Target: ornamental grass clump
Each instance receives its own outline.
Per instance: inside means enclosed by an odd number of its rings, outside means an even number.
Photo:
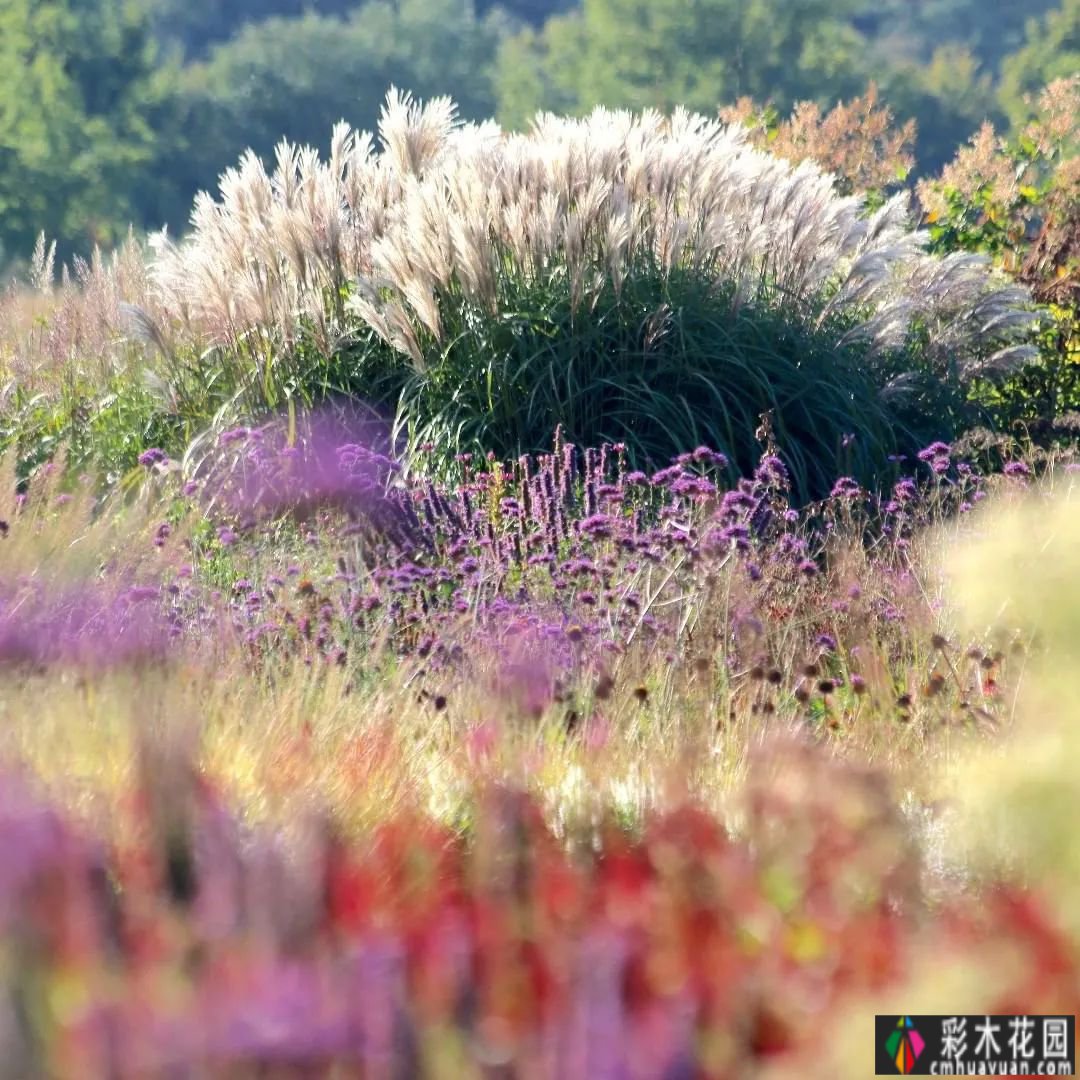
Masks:
[[[159,304],[218,360],[247,371],[245,389],[268,404],[338,388],[393,406],[414,445],[429,441],[463,451],[477,443],[504,455],[539,450],[558,421],[577,442],[626,441],[634,458],[661,464],[684,446],[711,442],[747,469],[755,459],[753,433],[760,413],[771,408],[799,490],[823,489],[843,435],[857,435],[848,452],[864,466],[888,453],[899,425],[914,424],[931,400],[938,414],[956,405],[946,395],[974,376],[1010,368],[1027,356],[1025,337],[1033,322],[1024,290],[996,281],[980,258],[963,253],[931,258],[899,195],[870,213],[862,197],[836,195],[832,177],[807,161],[795,166],[753,147],[745,130],[678,109],[671,117],[599,109],[580,121],[540,114],[527,134],[504,133],[493,124],[458,125],[448,98],[422,106],[392,91],[382,114],[378,152],[370,135],[336,127],[328,160],[282,142],[272,173],[251,152],[221,179],[220,199],[198,197],[188,237],[177,246],[160,237],[153,270]]]

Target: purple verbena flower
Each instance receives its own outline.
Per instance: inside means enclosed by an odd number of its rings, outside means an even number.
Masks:
[[[859,484],[852,477],[844,476],[837,479],[830,493],[830,498],[857,498],[861,493],[861,489]]]
[[[693,451],[691,456],[693,461],[719,469],[723,469],[727,467],[729,463],[728,459],[725,455],[706,446],[699,446]]]
[[[676,464],[668,467],[657,472],[651,477],[651,483],[655,486],[668,486],[687,475],[681,465]]]
[[[894,498],[897,503],[904,504],[915,500],[918,495],[918,488],[914,481],[910,479],[902,479],[896,483],[893,489],[893,494]]]
[[[944,457],[948,458],[951,454],[951,446],[944,442],[936,441],[919,451],[917,456],[919,460],[925,463],[932,462],[935,458]]]
[[[699,477],[684,475],[669,485],[669,489],[674,495],[698,498],[707,498],[716,494],[716,487],[706,479]]]
[[[143,466],[149,468],[160,463],[164,464],[169,460],[167,454],[162,450],[158,448],[149,448],[141,453],[138,457],[138,463]]]
[[[754,479],[759,483],[768,487],[783,490],[789,489],[791,483],[790,474],[784,462],[776,454],[767,454],[761,458],[754,474]]]

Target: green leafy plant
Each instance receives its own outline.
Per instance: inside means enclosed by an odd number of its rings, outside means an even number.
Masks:
[[[903,195],[870,206],[862,196],[837,194],[832,178],[808,161],[796,165],[753,147],[747,130],[678,109],[673,116],[598,111],[583,121],[546,116],[528,136],[505,135],[492,125],[459,126],[446,98],[422,106],[393,92],[380,122],[383,152],[342,124],[335,132],[329,159],[282,142],[273,174],[252,153],[222,178],[220,201],[200,197],[186,241],[160,247],[152,270],[168,319],[212,344],[211,366],[225,370],[238,407],[272,410],[346,392],[393,413],[413,447],[433,443],[444,456],[468,447],[511,454],[540,449],[558,423],[579,442],[626,441],[636,459],[662,463],[687,444],[710,441],[744,465],[753,460],[758,417],[769,411],[806,497],[828,484],[841,449],[865,475],[916,428],[940,438],[959,421],[960,387],[988,368],[1013,366],[1029,319],[1024,291],[1004,284],[963,253],[931,258],[911,228]],[[879,156],[889,160],[901,151],[886,138]]]
[[[987,124],[936,180],[920,184],[932,249],[942,253],[959,250],[982,253],[1030,287],[1034,298],[1042,303],[1042,323],[1036,338],[1038,355],[1004,380],[974,380],[972,394],[1000,427],[1018,429],[1041,439],[1053,437],[1060,418],[1080,408],[1080,155],[1075,118],[1080,107],[1080,77],[1053,82],[1040,96],[1032,121],[1009,139],[1001,138]]]

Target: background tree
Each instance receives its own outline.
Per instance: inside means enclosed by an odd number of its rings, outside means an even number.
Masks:
[[[250,145],[267,157],[282,136],[323,147],[338,118],[371,129],[391,83],[423,97],[449,94],[469,119],[495,114],[507,127],[525,126],[539,108],[579,114],[598,104],[628,108],[685,106],[710,114],[747,96],[786,115],[796,101],[813,101],[824,111],[863,92],[872,77],[899,123],[917,120],[914,177],[933,175],[984,122],[1021,129],[1043,84],[1080,69],[1080,0],[1034,0],[1001,6],[978,0],[283,0],[8,0],[0,5],[0,267],[27,253],[40,229],[61,240],[61,258],[111,240],[128,228],[184,227],[195,191],[215,186],[218,175]]]
[[[269,161],[280,139],[325,148],[334,122],[344,119],[357,128],[373,131],[389,85],[400,84],[423,98],[451,92],[463,118],[481,119],[494,113],[495,105],[491,68],[500,40],[509,29],[505,17],[496,11],[483,18],[462,14],[460,0],[373,0],[347,19],[309,14],[297,19],[274,18],[246,27],[234,40],[214,47],[205,61],[188,66],[183,74],[177,105],[177,131],[170,169],[174,194],[167,218],[174,227],[183,226],[194,192],[213,187],[219,174],[248,146]]]
[[[477,12],[484,14],[498,7],[512,17],[533,26],[541,26],[545,21],[553,16],[565,13],[576,6],[577,0],[477,0]]]
[[[1000,123],[1003,119],[996,97],[994,81],[967,47],[951,44],[936,48],[928,62],[896,61],[891,70],[886,68],[882,80],[882,95],[898,116],[916,118],[917,126],[915,153],[919,175],[933,174],[952,158],[957,148],[984,122]]]
[[[1026,22],[1033,17],[1041,17],[1056,6],[1059,0],[1026,0],[1014,3],[988,3],[983,0],[864,0],[852,18],[855,25],[873,45],[875,54],[889,64],[897,59],[927,63],[941,46],[945,44],[968,50],[982,73],[996,75],[1004,57],[1019,48],[1024,42]]]
[[[781,6],[766,0],[584,0],[579,10],[549,20],[541,31],[519,34],[504,46],[498,77],[500,116],[506,123],[521,124],[538,107],[584,112],[596,105],[633,108],[654,107],[669,110],[678,104],[711,113],[719,104],[746,95],[786,108],[799,98],[829,99],[858,92],[865,85],[867,72],[860,63],[865,44],[845,15],[844,5],[826,0],[793,0]]]
[[[129,220],[140,220],[144,204],[135,191],[144,184],[157,156],[155,129],[166,110],[171,69],[160,65],[147,9],[123,0],[8,0],[0,9],[0,261],[28,253],[41,230],[64,241],[60,253],[114,241]]]
[[[188,59],[202,58],[214,45],[227,41],[247,26],[278,17],[297,18],[305,14],[346,15],[360,7],[360,0],[151,0],[154,31],[166,47],[179,48]]]
[[[1036,112],[1039,91],[1057,78],[1068,78],[1080,72],[1080,0],[1063,0],[1060,7],[1047,13],[1043,19],[1031,19],[1027,25],[1027,35],[1023,47],[1004,61],[1002,72],[1001,103],[1012,122],[1019,125],[1030,119]]]

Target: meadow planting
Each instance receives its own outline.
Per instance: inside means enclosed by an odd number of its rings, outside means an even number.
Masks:
[[[853,150],[824,167],[795,152],[819,118],[803,113],[769,151],[741,103],[743,126],[685,112],[538,117],[527,135],[456,123],[452,103],[389,95],[377,138],[338,126],[327,158],[283,142],[271,171],[252,153],[197,202],[185,237],[154,236],[57,272],[43,238],[28,282],[0,300],[0,1077],[722,1078],[871,1076],[875,1013],[1080,1013],[1080,866],[1070,828],[1079,810],[1075,692],[1080,461],[1066,409],[1035,433],[1001,421],[1045,392],[1064,395],[1075,341],[1075,252],[1053,232],[1076,227],[1077,188],[1059,115],[1076,81],[1043,97],[1042,211],[989,244],[964,222],[971,153],[922,194],[942,203],[921,217],[907,193],[861,192],[875,168]]]

